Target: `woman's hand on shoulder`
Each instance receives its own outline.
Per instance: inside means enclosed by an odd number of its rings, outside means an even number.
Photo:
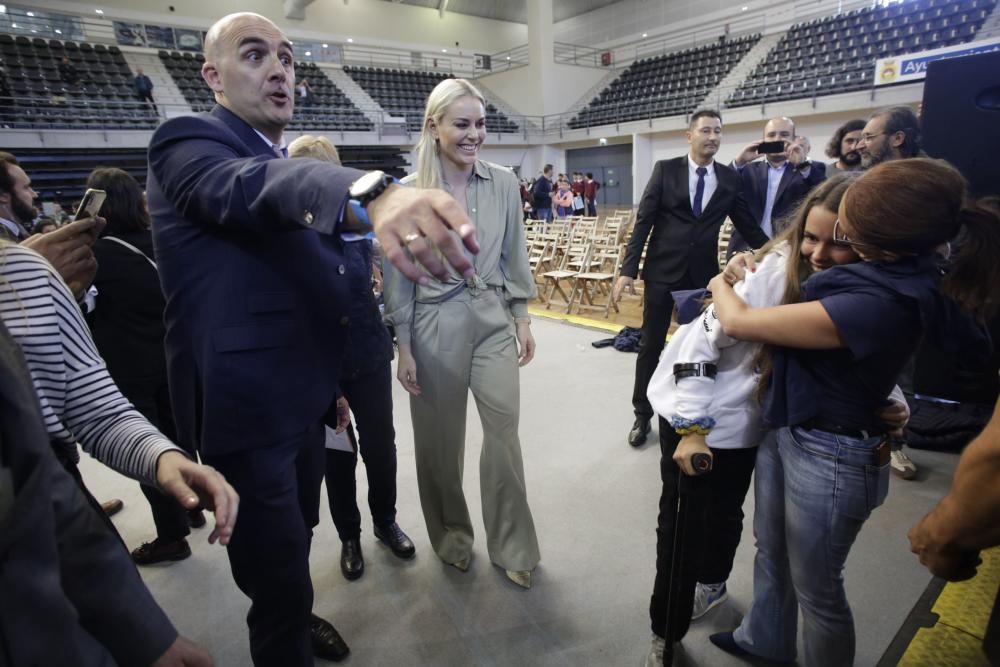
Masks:
[[[743,279],[748,271],[752,273],[756,272],[756,264],[753,251],[746,251],[735,254],[729,261],[722,274],[731,286]]]

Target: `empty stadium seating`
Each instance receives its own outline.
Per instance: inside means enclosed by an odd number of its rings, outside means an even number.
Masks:
[[[423,113],[428,96],[435,86],[442,80],[452,76],[437,73],[369,67],[345,66],[344,71],[364,89],[366,93],[391,115],[405,117],[407,128],[411,133],[421,131]],[[489,102],[486,109],[487,132],[514,133],[519,131],[518,126]]]
[[[689,113],[746,54],[760,39],[759,33],[740,38],[636,61],[630,66],[579,113],[568,125],[573,128]]]
[[[0,59],[2,63],[0,111],[0,124],[8,128],[123,129],[150,129],[157,124],[157,112],[136,100],[132,73],[118,47],[69,41],[49,40],[0,34]],[[67,57],[77,71],[79,78],[73,85],[64,81],[58,69],[63,57]]]
[[[297,106],[289,129],[295,131],[371,131],[374,125],[336,86],[314,62],[296,62],[296,76],[308,79],[315,100],[311,106]],[[201,76],[201,69],[204,59],[203,54],[160,50],[158,56],[194,111],[207,111],[215,104],[213,94]]]
[[[728,108],[847,92],[868,88],[873,85],[874,66],[877,59],[961,44],[972,40],[996,4],[996,0],[917,0],[880,7],[868,7],[841,14],[794,25],[754,71],[727,100]]]

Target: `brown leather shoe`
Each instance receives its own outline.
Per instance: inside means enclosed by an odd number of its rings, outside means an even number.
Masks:
[[[109,517],[113,516],[122,510],[124,505],[123,501],[120,499],[113,499],[101,503],[102,510]]]

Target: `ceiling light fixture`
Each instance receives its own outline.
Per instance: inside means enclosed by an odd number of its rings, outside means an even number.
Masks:
[[[322,48],[328,48],[328,44],[327,43],[323,43],[325,44],[322,44]]]
[[[304,54],[305,56],[310,57],[312,54],[312,52],[310,51],[306,51]]]
[[[747,6],[742,6],[741,9],[741,11],[746,11],[750,8]]]
[[[102,15],[104,14],[103,10],[99,9],[95,9],[95,13],[100,14],[98,15]]]
[[[442,49],[442,53],[447,53],[447,49]]]
[[[647,33],[643,33],[642,36],[644,38],[648,37],[648,34]]]
[[[353,43],[353,38],[348,38],[347,41],[349,43]]]
[[[25,14],[29,17],[33,17],[35,16],[34,12],[29,11]]]

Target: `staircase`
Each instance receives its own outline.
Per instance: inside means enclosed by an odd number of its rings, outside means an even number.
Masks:
[[[617,78],[622,74],[625,68],[610,69],[603,78],[596,83],[585,93],[568,109],[562,114],[567,118],[573,118]]]
[[[709,108],[722,109],[725,100],[752,72],[765,58],[772,48],[778,44],[786,32],[782,31],[778,33],[764,36],[759,41],[737,64],[727,75],[720,80],[719,84],[706,95],[697,108]]]
[[[507,118],[516,123],[521,131],[530,130],[536,130],[540,129],[539,125],[523,115],[523,112],[514,108],[508,103],[485,85],[481,79],[474,81],[474,84],[484,96],[488,102],[494,105],[498,111],[505,115]]]
[[[975,41],[993,38],[1000,36],[1000,2],[994,8],[991,14],[986,19],[975,37]]]
[[[339,66],[320,64],[319,66],[322,71],[375,126],[379,127],[383,119],[380,105]]]
[[[134,76],[137,68],[141,67],[145,75],[149,77],[153,84],[153,97],[156,102],[157,110],[161,118],[167,118],[191,114],[192,110],[189,104],[158,56],[157,52],[147,49],[121,47],[122,53]]]

